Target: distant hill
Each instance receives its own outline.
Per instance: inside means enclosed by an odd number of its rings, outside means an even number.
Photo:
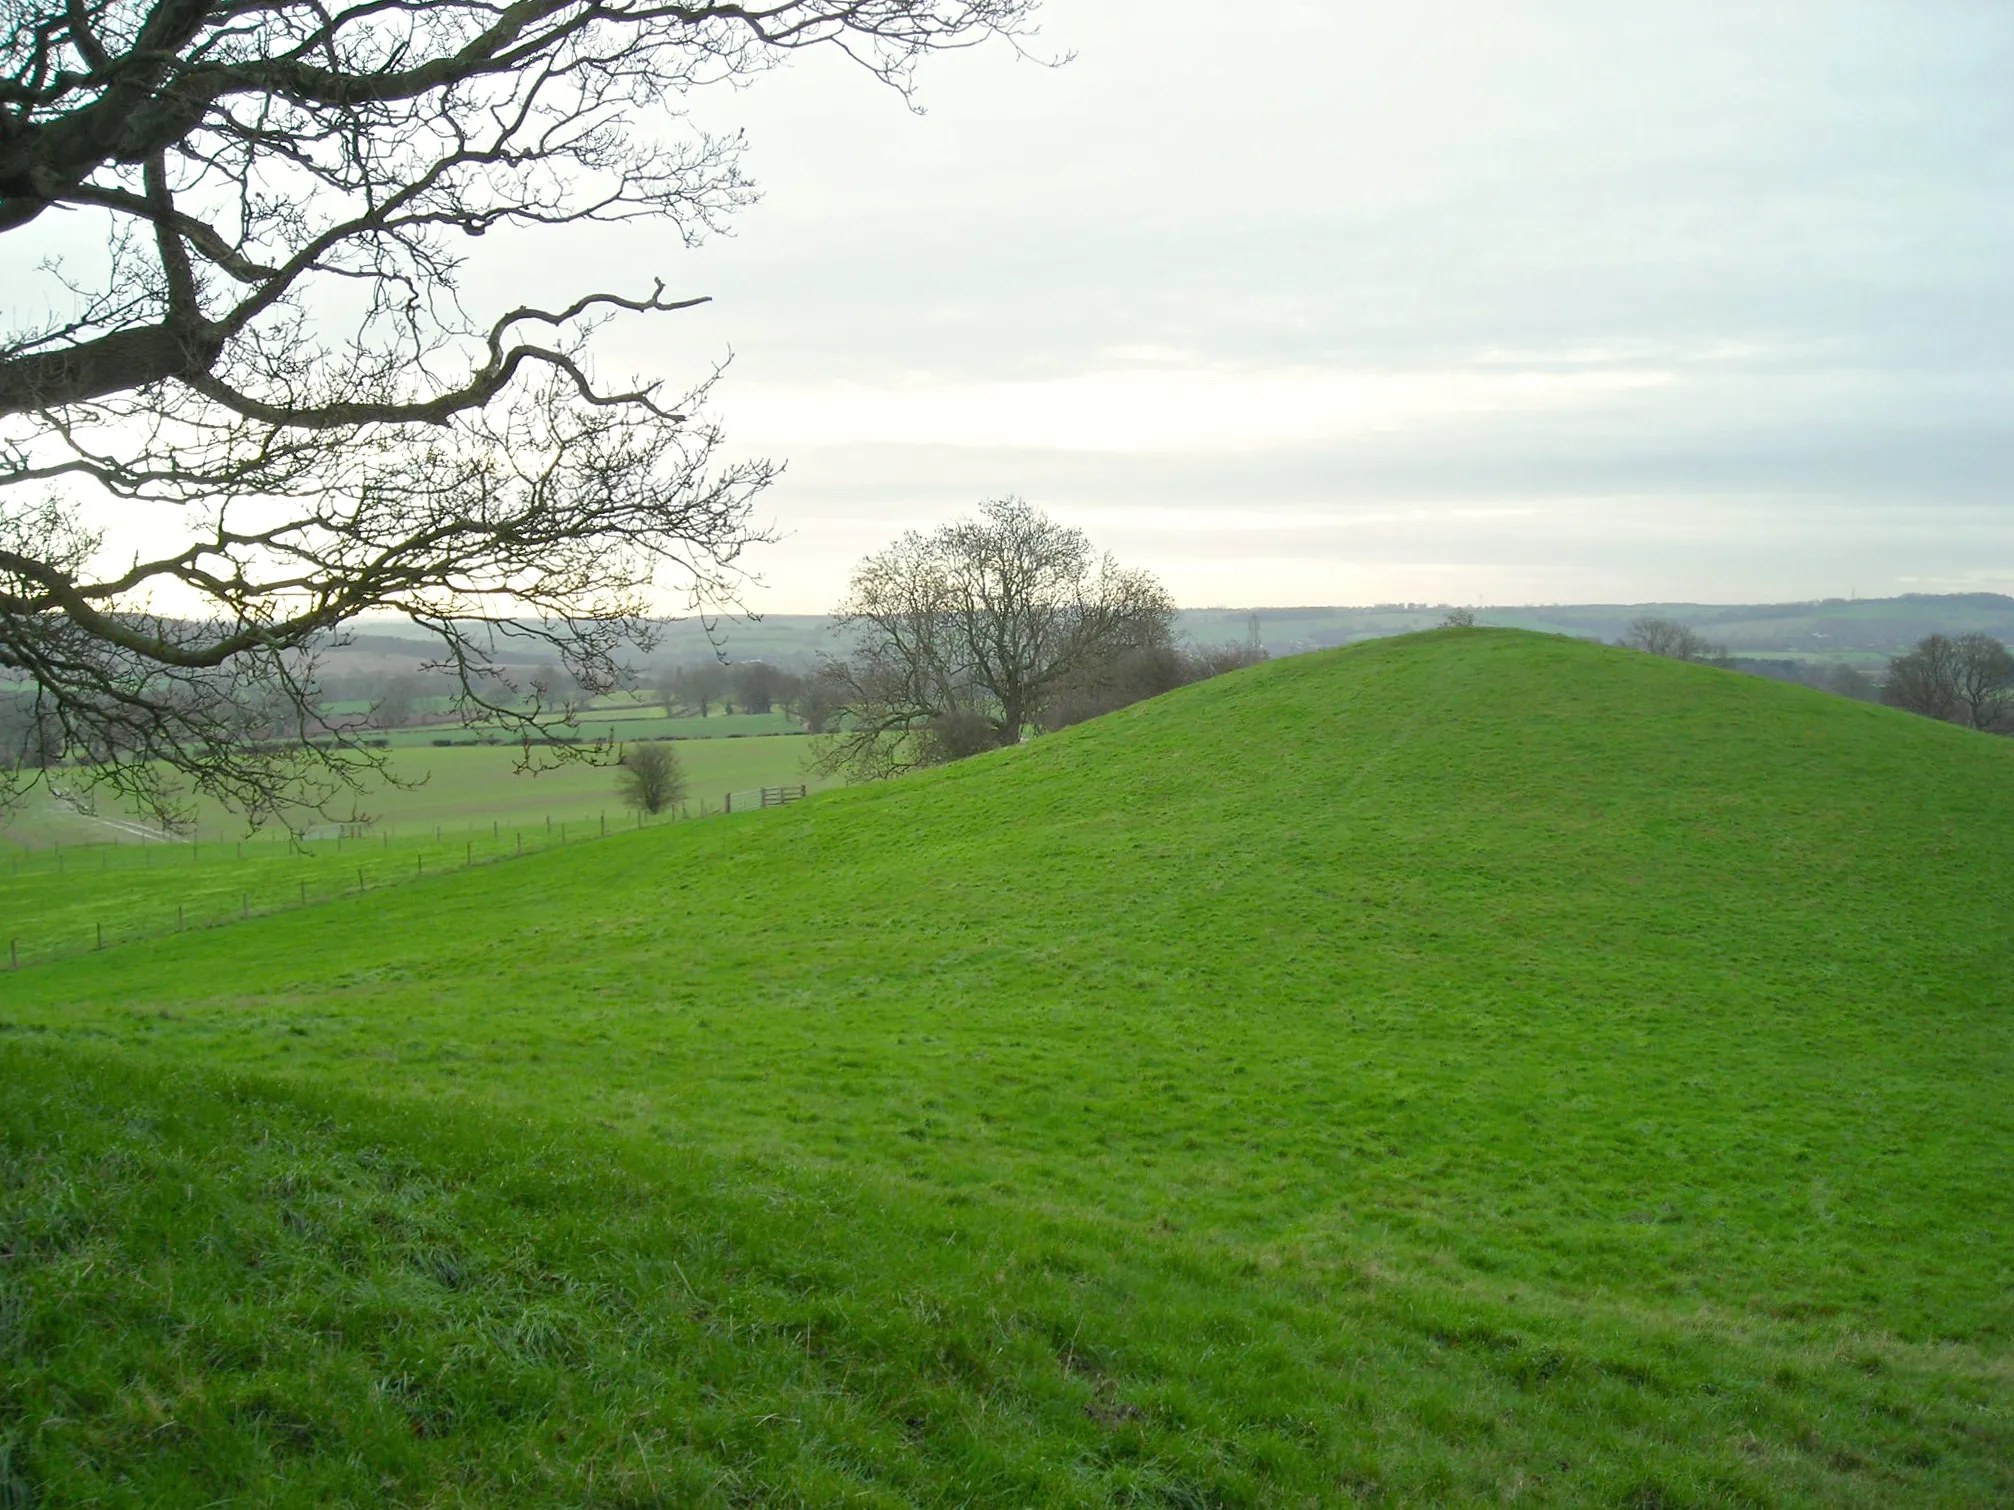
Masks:
[[[1984,593],[1906,596],[1882,599],[1836,599],[1793,604],[1719,605],[1676,603],[1488,607],[1474,610],[1483,624],[1529,629],[1612,642],[1623,637],[1631,620],[1643,616],[1666,617],[1693,626],[1739,655],[1786,655],[1807,659],[1877,664],[1932,632],[1961,633],[1979,629],[2014,642],[2014,597]],[[1258,614],[1261,639],[1276,654],[1331,647],[1361,639],[1434,627],[1448,611],[1445,605],[1389,605],[1367,608],[1285,608],[1188,612],[1182,616],[1182,629],[1197,640],[1243,638],[1253,612]]]
[[[1274,660],[964,764],[752,815],[668,826],[9,974],[0,1001],[0,1472],[9,1502],[1262,1507],[1358,1503],[1643,1506],[2014,1504],[2014,1023],[2006,986],[2014,969],[2014,743],[1837,697],[1549,635],[1469,629]]]
[[[1702,630],[1739,656],[1784,657],[1877,667],[1928,633],[1982,630],[2014,643],[2014,596],[1980,593],[1752,605],[1652,604],[1504,606],[1474,609],[1482,623],[1614,642],[1635,617],[1650,615],[1672,618]],[[1255,614],[1259,641],[1274,655],[1294,654],[1436,627],[1449,605],[1390,604],[1364,607],[1270,607],[1185,610],[1178,618],[1178,631],[1197,644],[1243,643],[1251,633]],[[759,620],[721,621],[710,628],[693,619],[670,624],[655,661],[680,663],[722,653],[730,659],[804,663],[835,648],[828,619],[819,615],[768,615]],[[423,655],[427,646],[409,630],[399,634],[374,624],[358,635],[357,648],[330,656],[331,671],[353,670],[347,657],[371,656],[375,666],[391,654]]]

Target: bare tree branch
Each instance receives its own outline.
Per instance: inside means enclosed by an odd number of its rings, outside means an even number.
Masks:
[[[701,298],[574,289],[484,318],[464,310],[460,278],[469,249],[490,233],[654,218],[695,243],[752,200],[738,137],[705,134],[682,111],[693,91],[747,80],[803,48],[836,47],[904,94],[927,53],[1026,34],[1034,0],[776,0],[763,4],[564,0],[17,0],[0,21],[0,231],[25,236],[88,216],[105,230],[103,265],[74,271],[52,262],[49,318],[0,336],[0,784],[69,760],[164,809],[191,788],[260,812],[354,776],[364,755],[347,732],[314,713],[316,653],[360,613],[396,613],[436,634],[466,717],[507,721],[534,739],[556,711],[505,671],[528,642],[556,651],[582,687],[606,687],[669,590],[694,607],[733,603],[769,463],[716,464],[719,433],[699,416],[711,381],[674,400],[649,381],[605,381],[592,362],[592,334],[610,318],[653,318],[693,307]],[[105,538],[80,524],[103,499],[144,510],[175,542],[108,562]]]

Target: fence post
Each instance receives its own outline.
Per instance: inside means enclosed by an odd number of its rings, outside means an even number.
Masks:
[[[96,949],[102,952],[103,944],[103,934],[102,921],[95,924],[96,934]]]
[[[19,964],[18,955],[18,939],[12,939],[10,943],[10,969],[18,969]]]
[[[300,905],[304,908],[307,904],[306,889],[305,878],[299,882],[300,892]]]
[[[423,854],[416,854],[416,875],[423,875],[424,858]]]
[[[177,933],[181,932],[185,930],[185,925],[183,904],[178,902],[177,907]]]
[[[366,890],[365,878],[363,868],[359,865],[358,872],[359,891],[360,895]]]

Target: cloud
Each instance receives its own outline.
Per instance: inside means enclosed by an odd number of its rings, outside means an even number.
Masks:
[[[752,446],[890,445],[1030,448],[1080,452],[1153,454],[1246,453],[1395,430],[1460,416],[1577,408],[1670,382],[1669,373],[1624,369],[1564,370],[1342,372],[1292,368],[1267,370],[1135,368],[1094,370],[1079,376],[1020,382],[944,382],[921,377],[899,384],[739,384],[729,393],[736,434]]]

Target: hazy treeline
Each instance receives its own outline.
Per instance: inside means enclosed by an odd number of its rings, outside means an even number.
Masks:
[[[1879,680],[1843,663],[1822,667],[1790,660],[1738,659],[1688,625],[1647,615],[1631,622],[1622,644],[1651,654],[1734,669],[1810,686],[1861,700],[1879,700],[1899,709],[1991,733],[2014,734],[2014,655],[1998,637],[1978,631],[1953,636],[1939,633],[1926,634],[1910,650],[1891,659]]]
[[[1654,655],[1733,670],[1805,686],[1864,701],[1878,697],[1881,683],[1853,667],[1842,663],[1820,665],[1788,658],[1774,659],[1732,656],[1727,647],[1679,621],[1653,616],[1641,616],[1631,622],[1618,644]]]

